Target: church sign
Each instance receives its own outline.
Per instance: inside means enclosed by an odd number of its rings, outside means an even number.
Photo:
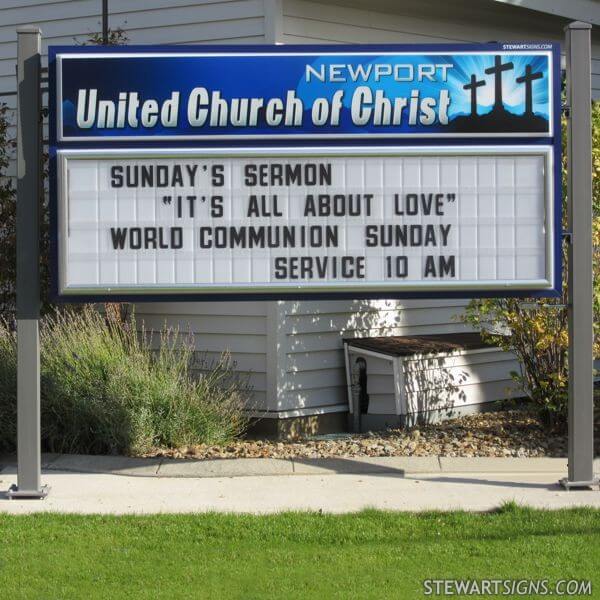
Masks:
[[[64,299],[105,299],[299,298],[521,295],[556,295],[560,287],[560,53],[556,44],[431,45],[427,46],[319,46],[50,48],[51,103],[50,154],[55,295]]]

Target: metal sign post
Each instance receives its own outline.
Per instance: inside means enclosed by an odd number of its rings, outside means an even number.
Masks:
[[[568,224],[571,235],[568,257],[569,396],[568,427],[568,477],[560,481],[566,489],[577,487],[587,487],[600,484],[593,471],[594,445],[593,357],[593,312],[592,303],[593,291],[592,268],[592,176],[591,121],[591,58],[590,35],[591,25],[574,21],[566,29],[567,69],[567,97],[570,113],[568,124]]]
[[[17,162],[17,280],[16,284],[18,364],[17,379],[17,403],[18,482],[9,492],[10,498],[44,498],[48,492],[47,486],[41,486],[40,392],[40,358],[39,335],[40,298],[39,271],[39,224],[42,189],[41,178],[42,171],[40,61],[41,31],[38,27],[26,26],[17,29],[18,41],[17,77],[18,81]]]

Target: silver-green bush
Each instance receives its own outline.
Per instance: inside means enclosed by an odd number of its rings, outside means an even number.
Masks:
[[[218,444],[225,443],[240,435],[248,425],[242,409],[249,400],[249,387],[233,371],[231,362],[226,355],[197,374],[193,373],[194,355],[192,340],[165,328],[160,334],[160,342],[153,350],[152,335],[144,331],[140,333],[133,318],[124,324],[107,320],[95,310],[88,308],[80,312],[60,312],[44,319],[41,328],[42,442],[45,450],[58,452],[142,454],[156,447],[179,447],[201,443]],[[0,450],[14,451],[16,424],[16,336],[5,324],[0,329]]]

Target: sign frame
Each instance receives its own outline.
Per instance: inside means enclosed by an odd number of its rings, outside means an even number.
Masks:
[[[352,290],[316,290],[311,283],[304,283],[292,291],[231,292],[225,291],[181,293],[175,289],[156,291],[147,294],[126,292],[66,294],[59,279],[59,192],[57,178],[61,154],[76,153],[100,156],[129,151],[133,155],[143,147],[151,152],[174,150],[217,153],[225,158],[250,148],[260,152],[308,152],[317,141],[315,137],[278,136],[261,141],[246,135],[234,138],[214,136],[189,139],[177,137],[166,140],[160,137],[120,138],[116,142],[108,136],[94,139],[60,140],[58,133],[58,99],[54,92],[60,81],[57,56],[67,53],[83,56],[109,54],[116,58],[123,55],[157,53],[174,56],[182,53],[182,46],[74,47],[57,46],[49,48],[50,172],[51,296],[57,302],[153,302],[178,301],[376,299],[506,297],[560,297],[562,280],[562,209],[560,107],[560,45],[555,43],[504,44],[358,45],[194,46],[186,47],[184,53],[247,55],[313,54],[334,55],[338,54],[433,53],[485,52],[490,53],[527,51],[544,46],[543,52],[552,55],[551,73],[552,77],[549,123],[549,133],[536,134],[484,134],[422,135],[416,136],[408,134],[373,136],[369,134],[331,135],[318,136],[319,151],[349,152],[358,147],[363,151],[380,152],[408,149],[429,153],[441,152],[446,147],[463,148],[466,153],[479,147],[493,148],[498,153],[515,153],[515,149],[527,147],[541,153],[550,147],[549,160],[552,164],[545,178],[547,189],[546,202],[552,205],[551,230],[546,233],[547,258],[552,264],[552,286],[536,289],[492,284],[490,288],[450,289],[437,280],[429,289],[410,290],[400,282],[395,289],[376,290],[360,288],[364,284],[355,284]]]
[[[213,148],[200,151],[193,149],[155,149],[135,150],[135,158],[157,159],[162,158],[247,158],[251,159],[272,157],[276,153],[285,158],[372,157],[471,156],[539,156],[544,157],[545,219],[550,225],[550,235],[546,236],[545,258],[548,277],[543,283],[537,280],[497,280],[486,282],[455,280],[403,283],[405,293],[427,293],[430,288],[444,292],[487,292],[499,290],[519,290],[526,282],[532,291],[546,291],[553,288],[555,266],[552,241],[554,237],[554,205],[552,183],[552,146],[513,146],[504,148],[480,146],[390,147],[373,146],[332,148],[306,147],[289,148],[247,147],[234,150]],[[67,180],[67,163],[71,158],[81,160],[112,159],[127,159],[129,150],[106,150],[75,149],[57,151],[58,167],[62,174],[58,188],[58,199],[59,255],[63,257],[60,272],[66,273],[66,236],[68,205],[68,196],[66,186],[60,184]],[[247,284],[228,284],[207,286],[207,291],[200,291],[194,286],[171,286],[178,294],[199,297],[227,294],[253,297],[259,293],[273,296],[297,294],[302,285],[287,283],[257,286],[255,291],[248,289],[257,284]],[[169,292],[168,288],[161,290],[159,286],[146,286],[116,287],[114,292],[107,286],[69,288],[64,282],[64,278],[59,278],[59,293],[64,296],[78,296],[84,293],[111,296],[126,294],[137,297],[141,295],[161,295]],[[350,282],[344,286],[323,282],[310,284],[316,291],[310,293],[312,298],[315,294],[353,293],[357,282]],[[385,284],[359,284],[368,293],[387,294],[399,285],[397,281],[391,281]]]

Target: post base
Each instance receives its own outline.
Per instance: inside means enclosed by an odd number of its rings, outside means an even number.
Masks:
[[[46,485],[41,486],[40,490],[20,490],[17,485],[12,485],[8,491],[7,494],[8,499],[42,499],[46,498],[50,490],[50,487]]]
[[[571,489],[580,488],[590,488],[598,486],[600,491],[600,479],[595,477],[591,480],[587,481],[571,481],[567,478],[563,478],[559,480],[559,484],[568,491]]]

